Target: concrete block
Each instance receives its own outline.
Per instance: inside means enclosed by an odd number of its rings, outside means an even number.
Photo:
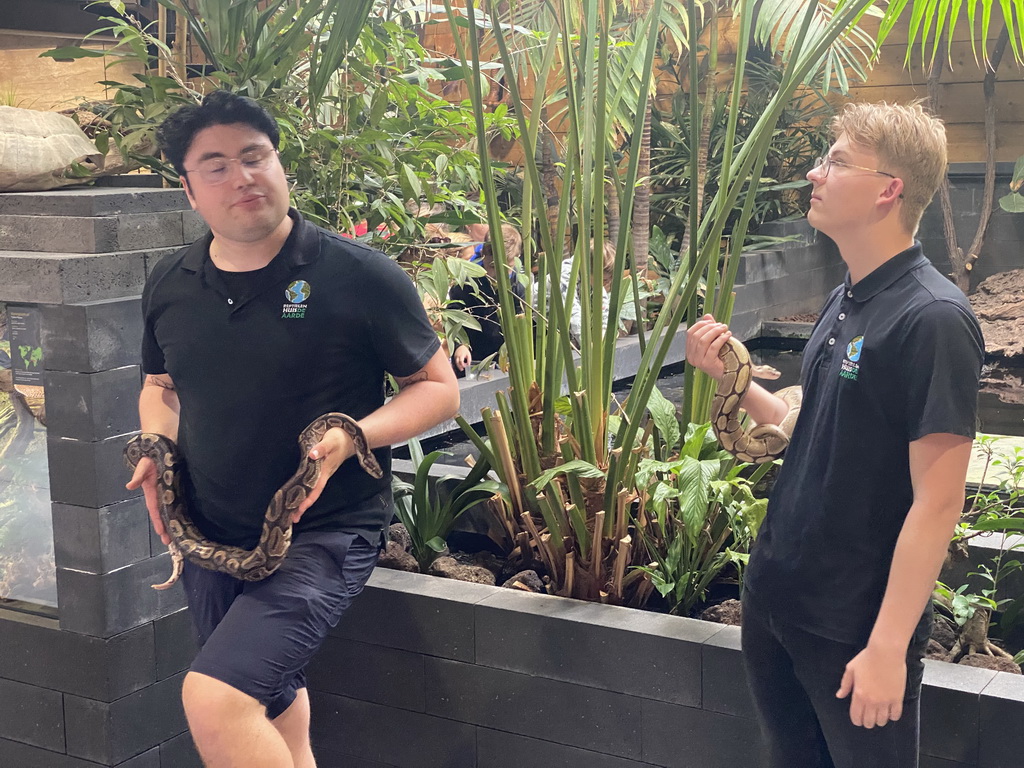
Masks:
[[[159,760],[160,768],[203,768],[202,761],[197,752],[189,733],[185,732],[165,742],[159,746]]]
[[[982,692],[980,700],[980,747],[978,763],[979,768],[1017,768],[1021,764],[1024,753],[1024,731],[1020,728],[1024,720],[1024,677],[999,671]]]
[[[191,210],[186,210],[181,213],[183,237],[182,244],[190,244],[206,234],[210,230],[202,216],[196,212]]]
[[[6,679],[102,701],[112,701],[154,683],[154,633],[151,625],[144,625],[107,639],[96,638],[59,630],[55,620],[37,618],[24,614],[6,614],[6,618],[0,620],[0,678]]]
[[[51,304],[105,300],[141,294],[145,278],[145,251],[134,251],[92,254],[38,253],[21,251],[0,251],[0,301]]]
[[[0,738],[0,766],[7,768],[105,768],[96,763],[79,759],[65,754],[32,746],[11,740]],[[116,768],[160,768],[155,749],[119,764]]]
[[[178,611],[185,607],[184,591],[180,586],[164,591],[152,590],[151,585],[163,582],[171,572],[170,557],[166,555],[136,563],[107,574],[99,575],[64,569],[57,569],[60,621],[62,629],[96,637],[109,637]]]
[[[732,768],[739,766],[746,768],[761,768],[765,765],[758,726],[753,720],[650,700],[643,700],[643,761],[667,768]]]
[[[337,638],[329,637],[311,663],[306,674],[310,689],[401,709],[421,712],[425,712],[424,675],[424,657],[415,653]]]
[[[334,765],[340,767],[399,766],[403,768],[476,768],[476,730],[473,726],[423,714],[396,709],[321,692],[311,692],[312,722],[311,735],[315,752],[344,756],[344,761],[324,764],[324,768]]]
[[[980,726],[980,693],[996,676],[997,672],[926,660],[921,703],[921,752],[932,756],[973,765],[977,763]]]
[[[920,755],[920,761],[919,768],[974,768],[965,764],[941,759],[926,755]]]
[[[91,187],[79,189],[67,189],[37,192],[6,193],[0,197],[0,215],[15,215],[93,217],[130,213],[137,214],[161,211],[187,210],[190,206],[182,189],[122,188],[109,188]]]
[[[476,662],[481,665],[603,690],[700,707],[701,697],[701,644],[721,629],[715,625],[680,617],[509,590],[504,590],[476,605]]]
[[[180,610],[167,616],[157,619],[153,624],[156,653],[156,680],[163,680],[188,669],[197,652],[197,641],[191,614],[186,610]]]
[[[43,377],[46,396],[48,434],[54,437],[64,437],[87,441],[95,441],[139,430],[138,399],[141,388],[141,366],[132,365],[94,373],[83,373],[47,370]]]
[[[125,486],[131,476],[123,458],[123,449],[128,436],[121,435],[94,442],[47,436],[47,443],[51,482],[51,501],[88,508],[102,508],[140,495],[140,491],[128,491]]]
[[[59,692],[36,686],[0,679],[0,737],[51,750],[58,751],[62,749],[64,740],[64,728],[61,705],[61,696]]]
[[[52,505],[56,567],[98,574],[108,573],[150,557],[150,521],[142,496],[98,509],[56,503]]]
[[[473,605],[496,592],[498,588],[379,568],[372,574],[364,591],[353,603],[331,634],[335,637],[363,642],[378,643],[401,650],[473,662],[474,646]]]
[[[139,214],[131,213],[120,214],[116,218],[117,226],[116,230],[117,242],[116,250],[140,250],[156,248],[181,246],[186,243],[183,232],[182,211],[168,211]]]
[[[747,679],[742,657],[739,627],[725,626],[705,641],[702,647],[701,666],[702,708],[709,711],[751,719],[755,718],[755,711],[747,685]]]
[[[435,658],[426,658],[426,681],[427,712],[436,716],[635,760],[641,759],[641,699],[584,686]]]
[[[480,727],[477,731],[477,766],[491,768],[521,768],[526,765],[547,768],[654,768],[650,764],[602,754],[588,750],[567,746]]]
[[[62,253],[106,253],[118,250],[117,219],[113,217],[39,216],[35,215],[0,214],[0,240],[4,245],[5,250],[14,251]]]
[[[140,297],[136,295],[130,297],[43,307],[42,339],[44,354],[44,365],[48,370],[78,372],[98,372],[140,363],[143,323]]]
[[[65,724],[67,743],[67,754],[106,765],[114,765],[155,749],[157,762],[159,766],[159,745],[186,730],[186,722],[180,699],[182,674],[151,686],[111,703],[106,703],[69,695],[65,696]]]

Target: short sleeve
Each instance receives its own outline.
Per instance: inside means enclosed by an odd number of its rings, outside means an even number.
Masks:
[[[374,302],[369,315],[369,331],[373,346],[386,371],[397,377],[409,376],[423,368],[440,347],[439,337],[430,323],[419,295],[409,275],[396,263],[382,253],[374,261],[374,278],[377,289],[366,297]]]
[[[930,434],[946,433],[974,438],[977,425],[977,404],[980,374],[984,356],[984,342],[976,319],[970,310],[952,301],[939,299],[924,307],[911,322],[901,346],[900,370],[907,395],[906,416],[908,439],[913,441]]]
[[[141,348],[142,370],[145,375],[158,375],[167,373],[163,351],[156,340],[155,325],[156,319],[153,314],[152,307],[153,302],[152,298],[154,279],[151,277],[144,287],[141,304],[144,325]]]

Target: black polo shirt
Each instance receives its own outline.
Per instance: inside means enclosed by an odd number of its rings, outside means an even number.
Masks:
[[[207,255],[212,234],[159,262],[146,282],[142,303],[145,325],[142,355],[145,374],[170,374],[181,403],[179,443],[187,464],[186,496],[194,521],[207,536],[221,543],[250,547],[258,540],[265,510],[274,492],[294,473],[301,459],[297,439],[301,429],[324,412],[340,411],[360,419],[380,407],[385,400],[385,371],[402,378],[422,369],[440,346],[410,278],[383,253],[313,226],[292,209],[293,229],[281,251],[264,269],[242,274],[218,271]],[[329,481],[320,499],[305,513],[295,531],[351,531],[373,539],[391,518],[390,448],[374,451],[385,472],[383,479],[370,478],[354,459],[343,464]]]
[[[806,347],[802,365],[803,405],[751,557],[745,583],[755,600],[798,626],[827,638],[861,645],[868,640],[884,594],[895,544],[913,500],[909,463],[909,443],[929,434],[948,433],[974,438],[978,385],[984,349],[980,328],[964,295],[932,266],[917,243],[851,286],[849,278],[829,296]]]

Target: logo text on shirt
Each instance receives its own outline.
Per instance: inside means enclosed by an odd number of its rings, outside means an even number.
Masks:
[[[862,352],[864,340],[864,336],[857,336],[848,343],[845,358],[842,360],[839,375],[841,377],[853,381],[857,380],[859,372],[859,361]]]
[[[283,305],[282,319],[299,319],[304,318],[307,306],[306,302],[310,296],[311,288],[308,282],[301,280],[297,280],[292,282],[285,290],[286,299],[289,301]]]

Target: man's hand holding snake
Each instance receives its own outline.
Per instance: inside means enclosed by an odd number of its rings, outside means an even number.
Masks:
[[[147,457],[143,457],[135,469],[131,480],[126,484],[126,488],[130,490],[142,489],[146,505],[154,530],[165,546],[170,544],[171,538],[166,529],[161,518],[159,509],[157,479],[156,475],[157,471],[154,462]]]
[[[309,459],[321,461],[320,477],[307,497],[299,506],[292,516],[292,524],[297,523],[305,512],[320,496],[328,480],[343,463],[356,454],[355,446],[352,438],[341,428],[335,427],[326,431],[321,441],[312,447],[308,455]]]
[[[716,322],[712,315],[707,314],[687,329],[687,345],[686,360],[692,365],[717,380],[721,379],[724,374],[724,365],[719,356],[721,349],[732,335],[726,324]]]

